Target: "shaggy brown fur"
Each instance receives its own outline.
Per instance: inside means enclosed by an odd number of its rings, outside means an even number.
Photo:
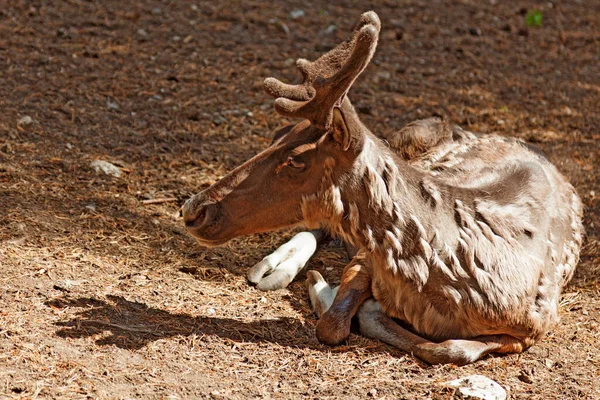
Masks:
[[[518,140],[491,135],[481,137],[436,119],[415,122],[382,142],[361,123],[346,94],[374,54],[380,26],[377,14],[364,13],[351,39],[312,63],[302,59],[297,62],[305,81],[298,85],[286,85],[272,78],[265,81],[266,92],[278,97],[274,106],[281,114],[308,119],[280,133],[271,147],[231,173],[220,182],[189,200],[183,208],[187,228],[204,244],[220,244],[236,236],[299,224],[322,228],[345,241],[359,252],[343,273],[340,288],[332,290],[315,271],[309,275],[311,298],[322,319],[317,328],[318,339],[334,345],[347,337],[352,316],[357,312],[363,334],[388,342],[429,362],[468,363],[492,352],[519,352],[535,343],[557,320],[557,305],[561,289],[574,273],[582,240],[581,203],[575,191],[550,162]],[[398,318],[410,324],[418,336],[400,327],[390,317]]]

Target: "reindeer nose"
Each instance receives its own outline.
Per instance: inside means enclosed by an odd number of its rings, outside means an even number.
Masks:
[[[210,211],[209,209],[215,205],[211,202],[207,202],[205,197],[201,194],[197,194],[186,201],[181,210],[184,222],[188,229],[200,228],[208,222]]]
[[[203,226],[206,219],[207,213],[207,206],[202,206],[198,211],[194,213],[194,217],[190,218],[189,214],[188,217],[184,216],[184,222],[187,228],[193,228]]]

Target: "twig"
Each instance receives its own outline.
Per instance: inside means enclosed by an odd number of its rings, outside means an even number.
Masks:
[[[177,201],[177,198],[171,197],[167,198],[161,198],[145,200],[142,200],[142,204],[148,205],[149,204],[158,204],[168,202],[172,202]]]

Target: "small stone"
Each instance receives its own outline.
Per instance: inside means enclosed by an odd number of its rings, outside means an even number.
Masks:
[[[274,19],[269,20],[269,24],[270,23],[277,27],[280,31],[284,32],[287,36],[290,36],[291,33],[289,27],[283,22],[276,18]]]
[[[69,292],[72,287],[75,286],[79,285],[82,283],[80,281],[76,281],[67,279],[63,280],[61,280],[54,283],[53,287],[55,290],[66,291],[64,292]]]
[[[506,391],[496,382],[482,375],[472,375],[447,382],[443,385],[457,390],[457,397],[464,399],[481,400],[505,400],[507,397]]]
[[[28,116],[23,116],[25,117],[20,118],[17,123],[20,126],[25,126],[29,125],[33,123],[33,121],[32,117]]]
[[[119,168],[112,164],[106,161],[100,160],[93,160],[90,165],[96,172],[102,172],[108,175],[111,175],[117,177],[122,177],[122,172]]]
[[[387,80],[391,79],[391,73],[387,71],[379,71],[376,76],[381,79],[383,80]]]
[[[377,394],[377,390],[374,388],[373,388],[368,392],[368,396],[375,398]]]
[[[499,125],[504,125],[505,121],[501,119],[499,119],[495,122]]]
[[[225,123],[228,121],[227,119],[220,115],[217,115],[212,118],[212,122],[217,126]]]
[[[294,9],[289,13],[289,17],[294,20],[302,17],[305,16],[305,11],[301,9]]]
[[[118,110],[120,107],[115,101],[107,100],[107,107],[110,109],[114,110]]]
[[[91,211],[96,211],[96,205],[93,203],[86,205],[85,208]]]
[[[337,30],[337,26],[335,25],[329,25],[326,29],[321,32],[322,35],[328,36],[334,34]]]
[[[482,32],[480,28],[476,27],[473,27],[469,29],[469,33],[474,36],[481,36],[482,34]]]
[[[144,286],[148,284],[149,278],[145,275],[136,275],[132,277],[132,279],[137,286]]]
[[[214,308],[210,308],[207,310],[208,314],[215,314],[216,312]]]

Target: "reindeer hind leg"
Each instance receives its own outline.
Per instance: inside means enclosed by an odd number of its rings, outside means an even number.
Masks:
[[[532,344],[507,335],[483,336],[471,339],[453,339],[438,343],[432,342],[404,329],[391,318],[384,313],[380,305],[374,300],[367,300],[358,311],[358,316],[361,332],[364,336],[384,342],[398,348],[403,351],[413,354],[429,364],[443,364],[450,363],[458,365],[465,365],[476,361],[493,352],[502,353],[519,353]]]

